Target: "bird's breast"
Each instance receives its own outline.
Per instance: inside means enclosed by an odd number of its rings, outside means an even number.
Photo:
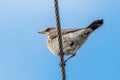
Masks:
[[[62,36],[63,51],[65,54],[65,55],[74,54],[77,52],[77,51],[82,45],[86,40],[87,38],[87,36],[84,36],[84,31],[80,30],[82,31],[78,31],[71,33],[70,33],[63,35]],[[58,41],[58,37],[51,39],[48,35],[47,40],[47,44],[48,48],[53,54],[58,55],[59,55],[59,48]]]

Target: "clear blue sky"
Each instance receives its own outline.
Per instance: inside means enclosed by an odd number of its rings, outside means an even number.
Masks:
[[[53,0],[1,0],[0,3],[0,80],[61,80],[61,75],[59,67],[59,58],[56,56],[52,55],[49,51],[46,46],[45,36],[43,35],[38,34],[37,32],[46,28],[50,26],[55,26],[54,9],[53,4]],[[67,80],[120,80],[120,8],[120,0],[59,0],[61,23],[62,28],[68,28],[75,27],[79,28],[81,27],[85,27],[91,23],[93,21],[97,19],[104,19],[104,25],[93,33],[89,38],[87,41],[77,53],[76,57],[75,57],[68,62],[66,68]]]

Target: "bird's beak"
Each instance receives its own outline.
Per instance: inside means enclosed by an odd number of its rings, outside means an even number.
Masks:
[[[46,33],[45,31],[41,31],[37,33],[43,34],[47,34]]]

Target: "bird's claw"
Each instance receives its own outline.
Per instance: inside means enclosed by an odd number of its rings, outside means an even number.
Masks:
[[[64,61],[65,62],[60,62],[59,65],[62,66],[64,66],[62,65],[66,66],[66,62]]]

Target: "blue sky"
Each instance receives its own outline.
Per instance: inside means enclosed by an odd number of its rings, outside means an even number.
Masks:
[[[53,0],[1,0],[0,3],[0,80],[61,80],[61,75],[59,67],[59,58],[56,56],[52,55],[49,51],[46,46],[45,36],[43,35],[38,34],[37,32],[46,28],[50,26],[55,26],[54,8],[53,4]],[[75,27],[79,28],[81,27],[85,27],[91,23],[93,21],[97,19],[104,19],[104,25],[93,33],[86,42],[77,53],[77,55],[66,64],[66,68],[67,80],[120,80],[120,24],[120,1],[118,0],[59,0],[60,11],[61,23],[62,28],[71,28]]]

